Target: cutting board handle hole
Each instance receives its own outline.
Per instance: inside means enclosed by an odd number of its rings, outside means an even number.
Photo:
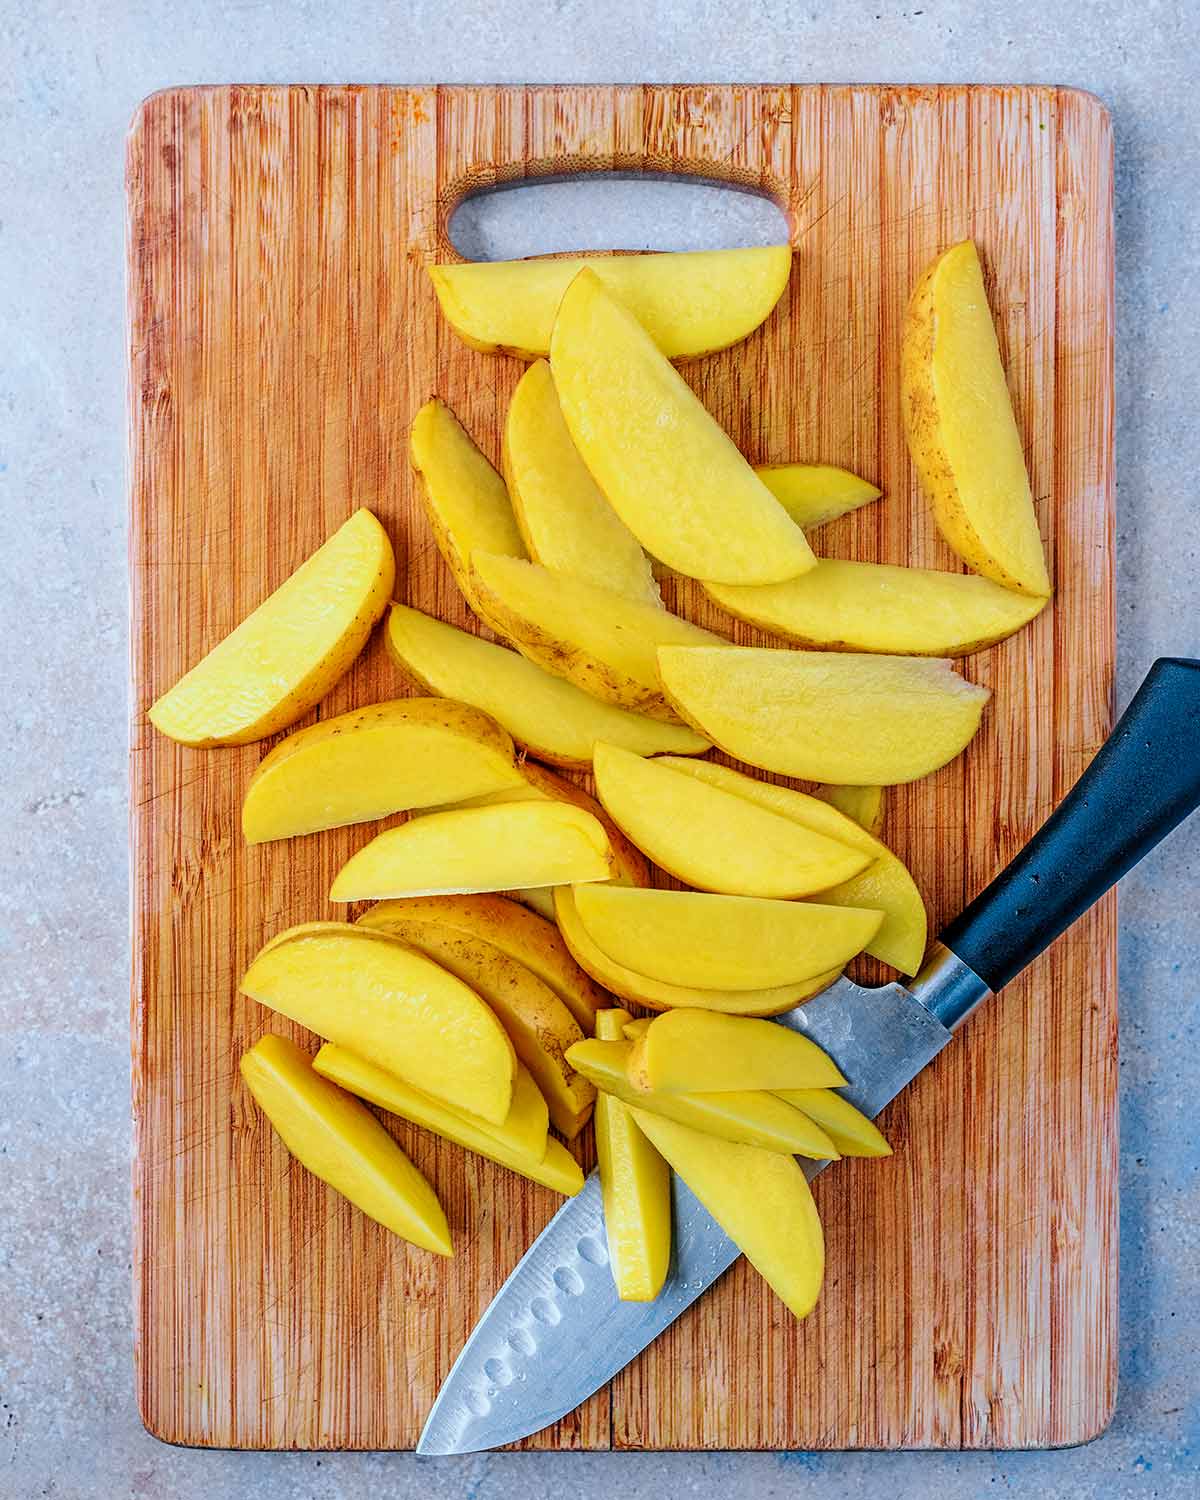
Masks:
[[[448,233],[455,250],[467,260],[504,260],[580,250],[707,250],[786,243],[790,237],[786,213],[773,199],[756,190],[731,182],[693,176],[654,175],[590,172],[503,184],[466,195],[449,214]]]

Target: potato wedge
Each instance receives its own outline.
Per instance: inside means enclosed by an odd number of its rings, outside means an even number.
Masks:
[[[476,608],[470,584],[470,556],[477,550],[523,558],[525,551],[504,481],[445,404],[433,397],[417,412],[410,434],[410,461],[420,480],[418,488],[437,546],[469,604]]]
[[[806,538],[627,307],[610,295],[594,273],[584,268],[571,283],[560,302],[551,342],[551,369],[565,422],[580,456],[618,516],[646,549],[675,571],[702,579],[744,584],[775,583],[805,572],[816,563]]]
[[[515,390],[507,416],[502,457],[505,478],[520,533],[530,559],[542,565],[653,605],[663,603],[647,557],[636,539],[608,503],[575,448],[564,422],[548,364],[540,359],[530,366]]]
[[[150,707],[147,715],[158,730],[183,744],[200,747],[249,743],[284,729],[305,714],[330,691],[355,660],[390,599],[395,575],[394,554],[386,533],[369,510],[359,509],[291,576]]]
[[[786,463],[755,465],[755,472],[796,524],[806,529],[813,529],[878,499],[882,493],[880,489],[847,470],[832,465],[818,464]]]
[[[597,1010],[610,1006],[609,996],[576,964],[552,919],[548,921],[505,896],[484,894],[416,898],[378,903],[360,918],[357,925],[387,930],[389,920],[430,920],[490,943],[534,973],[564,1003],[585,1034],[591,1034]]]
[[[831,970],[801,983],[753,990],[703,989],[659,981],[618,964],[595,945],[579,918],[571,887],[556,887],[553,892],[557,925],[564,940],[575,959],[598,983],[622,998],[660,1011],[678,1006],[708,1009],[722,1013],[766,1016],[786,1011],[823,990],[838,977],[839,969]]]
[[[662,1093],[640,1090],[629,1077],[628,1066],[636,1044],[625,1040],[584,1040],[571,1048],[569,1061],[601,1091],[625,1103],[683,1123],[715,1138],[753,1145],[765,1150],[804,1155],[814,1159],[836,1159],[837,1151],[827,1134],[809,1118],[766,1091],[728,1091],[706,1094]]]
[[[635,1107],[634,1118],[640,1128],[796,1317],[807,1317],[818,1299],[824,1276],[824,1242],[820,1222],[807,1180],[796,1162],[785,1155],[759,1150],[751,1146],[719,1142],[681,1124]]]
[[[1014,593],[984,577],[936,570],[824,559],[804,576],[778,584],[752,588],[706,584],[707,595],[732,615],[799,644],[830,650],[957,658],[991,646],[1028,624],[1045,606],[1047,599]]]
[[[553,892],[558,887],[540,886],[500,893],[519,904],[547,922],[555,921]]]
[[[444,1105],[399,1080],[395,1076],[343,1048],[326,1043],[318,1053],[313,1066],[348,1091],[557,1192],[571,1197],[582,1188],[584,1179],[579,1165],[559,1141],[548,1137],[541,1157],[519,1149],[501,1135],[495,1135],[473,1116],[448,1110]]]
[[[668,643],[719,647],[727,644],[716,636],[662,609],[515,558],[477,552],[472,559],[471,588],[483,614],[531,661],[608,703],[672,723],[678,720],[662,694],[654,648]]]
[[[618,748],[598,743],[593,754],[597,793],[613,820],[655,864],[692,886],[709,892],[783,898],[807,895],[838,884],[864,870],[871,856],[757,807],[742,798]]]
[[[343,923],[310,923],[281,934],[259,952],[240,984],[243,993],[328,1040],[369,1058],[415,1087],[497,1125],[507,1119],[511,1104],[518,1062],[509,1037],[494,1013],[471,988],[433,962],[387,935]]]
[[[634,1122],[627,1106],[611,1094],[600,1093],[596,1100],[595,1135],[609,1257],[619,1300],[653,1301],[664,1284],[669,1265],[671,1241],[670,1170]],[[599,1012],[596,1019],[598,1040],[621,1040],[621,1021],[629,1019],[627,1011],[610,1009]]]
[[[462,340],[482,352],[503,352],[529,361],[548,354],[555,315],[566,288],[585,265],[631,310],[669,359],[692,357],[728,347],[746,337],[768,316],[786,287],[791,265],[791,247],[783,245],[730,250],[626,256],[596,256],[437,265],[428,268],[444,315]]]
[[[823,785],[815,788],[813,794],[850,818],[871,835],[878,836],[884,820],[884,787],[876,785]]]
[[[658,1092],[712,1093],[734,1090],[825,1088],[840,1086],[847,1081],[829,1056],[806,1037],[774,1022],[679,1008],[654,1017],[636,1045],[627,1068],[634,1085]]]
[[[873,854],[873,862],[860,874],[840,886],[821,893],[822,904],[875,908],[884,911],[883,923],[864,951],[908,975],[914,975],[920,967],[927,943],[927,915],[924,902],[910,872],[888,847],[858,825],[852,818],[817,797],[765,782],[713,762],[696,762],[697,771],[690,770],[692,762],[684,758],[665,757],[663,762],[683,774],[694,775],[714,785],[754,801],[758,805]]]
[[[412,698],[369,705],[298,730],[275,747],[257,767],[248,786],[242,813],[243,834],[250,844],[281,839],[522,785],[509,735],[485,714],[465,704],[438,698]]]
[[[758,648],[660,646],[657,659],[664,692],[683,717],[728,754],[767,771],[820,782],[893,784],[911,781],[932,773],[961,753],[977,731],[990,691],[961,677],[946,660]]]
[[[516,887],[609,880],[612,874],[612,854],[603,828],[591,814],[562,803],[522,802],[428,814],[380,834],[344,864],[331,889],[330,900],[336,902],[493,891]]]
[[[903,331],[901,351],[901,405],[909,449],[943,537],[968,566],[1002,586],[1043,598],[1052,592],[1026,465],[975,244],[968,239],[943,252],[924,272],[912,294]]]
[[[312,1060],[290,1040],[269,1034],[241,1057],[240,1071],[245,1084],[289,1150],[304,1166],[379,1223],[414,1244],[444,1256],[454,1255],[446,1216],[433,1188],[365,1105],[313,1070]]]
[[[792,1090],[777,1091],[778,1096],[800,1110],[824,1129],[843,1156],[885,1157],[893,1154],[890,1145],[876,1125],[844,1096],[829,1088],[803,1088]]]
[[[618,962],[656,979],[689,986],[748,990],[799,982],[843,965],[864,948],[881,925],[882,911],[682,891],[647,890],[600,884],[577,887],[573,894],[579,918],[593,943]]]
[[[500,723],[520,745],[538,757],[563,767],[590,768],[593,744],[600,738],[641,754],[672,753],[682,755],[703,753],[710,744],[688,727],[641,715],[605,702],[511,650],[489,642],[402,605],[394,604],[389,615],[385,639],[390,655],[403,672],[422,689],[470,703]]]

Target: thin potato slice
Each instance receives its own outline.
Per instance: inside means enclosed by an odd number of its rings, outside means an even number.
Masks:
[[[824,1129],[843,1156],[885,1157],[892,1154],[892,1148],[876,1125],[844,1096],[829,1088],[802,1088],[778,1091],[778,1096],[800,1110]]]
[[[755,472],[796,524],[806,529],[813,529],[878,499],[882,493],[880,489],[847,470],[832,465],[818,464],[786,463],[755,465]]]
[[[834,1063],[811,1039],[770,1021],[681,1009],[654,1017],[637,1043],[628,1069],[633,1082],[659,1092],[709,1093],[735,1089],[780,1091],[785,1089],[838,1087],[847,1081]]]
[[[877,836],[883,825],[885,813],[884,787],[876,785],[823,785],[815,788],[813,794],[853,820],[870,835]]]

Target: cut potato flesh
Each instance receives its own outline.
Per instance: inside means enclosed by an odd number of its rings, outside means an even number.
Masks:
[[[626,1040],[586,1040],[573,1046],[568,1060],[601,1091],[627,1104],[679,1121],[715,1138],[755,1145],[761,1149],[822,1159],[835,1159],[837,1152],[827,1134],[806,1116],[771,1093],[760,1091],[726,1091],[708,1094],[660,1093],[639,1089],[629,1075],[629,1066],[636,1044]]]
[[[803,573],[816,562],[805,537],[631,312],[607,292],[593,272],[584,269],[568,287],[560,304],[551,343],[551,368],[563,415],[576,448],[610,505],[641,544],[670,568],[691,577],[743,584],[776,582]]]
[[[984,577],[872,563],[826,560],[801,577],[779,584],[748,588],[709,584],[705,591],[730,614],[797,643],[832,650],[940,657],[962,656],[993,645],[1028,624],[1045,606],[1046,600],[1012,592]]]
[[[449,264],[429,267],[443,314],[464,342],[485,352],[503,352],[528,360],[548,354],[556,312],[566,289],[585,265],[629,308],[668,358],[691,357],[722,349],[743,339],[767,317],[786,288],[791,263],[790,245],[730,250],[607,257],[597,256],[502,262]]]
[[[606,500],[579,455],[564,422],[548,364],[542,359],[531,365],[515,390],[506,421],[503,456],[505,477],[520,532],[532,561],[650,604],[662,604],[649,561],[638,542]]]
[[[892,1149],[876,1125],[845,1097],[827,1088],[804,1088],[778,1092],[780,1097],[800,1110],[824,1129],[843,1156],[884,1157],[892,1154]]]
[[[814,795],[850,818],[869,834],[877,836],[883,826],[884,816],[884,787],[867,785],[825,785],[815,788]]]
[[[635,1108],[634,1120],[735,1244],[798,1319],[809,1315],[819,1295],[824,1276],[824,1242],[819,1217],[807,1182],[799,1165],[788,1156],[714,1140],[677,1122]]]
[[[1024,457],[975,244],[966,240],[950,248],[929,266],[916,286],[906,315],[901,352],[902,409],[909,449],[944,539],[968,566],[1005,587],[1042,597],[1052,592]]]
[[[801,983],[752,990],[704,989],[660,981],[619,964],[595,945],[579,918],[574,895],[570,887],[559,887],[554,890],[555,915],[560,933],[577,962],[600,984],[621,998],[658,1010],[680,1007],[702,1008],[729,1014],[766,1016],[786,1011],[828,987],[838,976],[840,969],[831,970]]]
[[[532,913],[547,921],[555,921],[553,893],[556,887],[543,886],[503,892],[505,896],[523,905]]]
[[[710,744],[689,727],[650,718],[603,701],[523,656],[397,603],[389,613],[386,636],[389,653],[403,672],[425,690],[470,703],[500,723],[519,744],[540,758],[562,766],[585,769],[591,766],[593,744],[602,739],[641,754],[672,753],[682,755],[703,753]]]
[[[381,1068],[340,1047],[325,1044],[316,1056],[314,1067],[352,1093],[526,1177],[567,1196],[572,1196],[583,1187],[583,1174],[576,1161],[559,1141],[547,1137],[542,1155],[524,1151],[471,1116],[447,1110],[443,1105],[409,1086]]]
[[[613,746],[596,744],[594,763],[597,791],[609,815],[653,862],[693,887],[714,892],[782,898],[804,896],[838,884],[860,872],[870,861],[870,856],[760,808],[739,797]]]
[[[312,1060],[287,1038],[266,1035],[240,1061],[241,1076],[291,1154],[318,1177],[346,1197],[370,1217],[412,1243],[447,1257],[454,1253],[445,1213],[432,1187],[371,1112],[354,1097],[314,1071]]]
[[[670,1169],[637,1126],[627,1106],[611,1094],[600,1093],[596,1102],[595,1135],[609,1257],[619,1300],[652,1301],[663,1287],[669,1266],[671,1239]],[[621,1040],[621,1023],[629,1018],[625,1010],[602,1010],[595,1019],[599,1040]]]
[[[915,780],[935,771],[958,755],[975,735],[990,691],[959,676],[944,660],[762,648],[662,646],[657,655],[664,692],[683,716],[729,755],[769,771],[820,782],[894,784]]]
[[[334,902],[493,891],[525,887],[610,880],[612,873],[612,855],[603,826],[589,813],[561,802],[520,802],[428,814],[379,835],[348,861],[335,879],[329,898]]]
[[[815,528],[878,499],[882,493],[878,488],[849,471],[832,465],[791,463],[755,466],[755,472],[796,524],[807,529]]]
[[[148,714],[157,729],[181,743],[199,747],[248,743],[284,729],[308,712],[333,687],[357,657],[391,596],[396,571],[392,546],[373,513],[361,508],[275,591],[152,706]]]
[[[512,557],[477,552],[473,558],[471,587],[482,611],[531,661],[608,703],[657,718],[677,719],[662,695],[655,648],[667,644],[723,646],[720,638],[660,608]]]
[[[650,1090],[669,1092],[714,1092],[728,1089],[771,1090],[835,1087],[847,1082],[833,1061],[808,1038],[774,1022],[694,1010],[672,1010],[655,1017],[638,1043],[636,1064],[630,1064],[630,1073],[636,1084],[642,1077]]]
[[[617,962],[653,978],[699,988],[756,989],[802,981],[843,965],[865,947],[881,924],[882,912],[802,902],[688,892],[639,889],[600,884],[578,887],[573,893],[580,920],[593,942]]]
[[[371,1059],[415,1087],[498,1125],[510,1111],[517,1061],[511,1042],[496,1016],[472,989],[425,957],[386,935],[339,923],[311,923],[281,934],[261,951],[240,983],[243,993],[323,1037]]]
[[[509,735],[485,714],[465,704],[437,698],[414,698],[376,704],[328,719],[293,733],[266,756],[251,778],[242,811],[243,832],[248,842],[258,843],[376,819],[392,814],[522,785]]]
[[[862,873],[842,885],[820,893],[822,904],[874,908],[884,911],[884,921],[864,951],[910,976],[919,970],[927,943],[927,916],[923,899],[906,866],[882,843],[857,824],[850,816],[816,797],[756,779],[713,762],[692,762],[683,758],[664,757],[664,765],[751,800],[758,805],[873,855],[873,861]]]

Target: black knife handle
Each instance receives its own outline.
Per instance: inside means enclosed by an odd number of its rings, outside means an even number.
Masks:
[[[1024,849],[944,930],[940,940],[995,992],[1015,976],[1200,804],[1200,661],[1162,657],[1153,666],[1113,732],[1063,802]]]

